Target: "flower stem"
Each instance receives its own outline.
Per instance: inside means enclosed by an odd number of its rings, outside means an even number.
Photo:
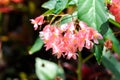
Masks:
[[[82,60],[82,63],[84,63],[88,61],[88,60],[94,56],[93,52],[92,54],[89,55],[89,56]]]
[[[120,24],[112,19],[108,19],[110,20],[108,21],[117,27],[120,28]]]
[[[82,56],[80,51],[78,51],[79,56],[78,59],[78,65],[77,72],[78,80],[82,80]]]

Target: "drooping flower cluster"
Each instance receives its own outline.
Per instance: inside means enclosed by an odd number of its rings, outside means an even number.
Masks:
[[[77,24],[76,26],[77,22],[70,22],[59,26],[55,25],[51,25],[49,24],[44,27],[42,31],[40,31],[40,38],[44,41],[46,49],[47,50],[52,49],[54,55],[55,54],[59,59],[62,56],[67,56],[67,59],[71,59],[70,58],[76,59],[77,57],[77,53],[78,49],[80,52],[83,48],[84,47],[88,49],[91,49],[93,47],[94,43],[98,44],[98,39],[102,39],[102,35],[95,30],[91,27],[88,27],[86,23],[81,21],[78,22],[78,26]],[[37,22],[33,25],[40,25],[37,23],[41,22],[39,23],[43,22],[43,18],[41,16],[37,18],[42,18],[38,21],[35,21],[38,19],[32,20],[34,19],[30,20],[33,22],[33,21]]]
[[[111,13],[115,16],[115,20],[120,23],[120,0],[112,0],[112,3],[109,10],[110,10]]]

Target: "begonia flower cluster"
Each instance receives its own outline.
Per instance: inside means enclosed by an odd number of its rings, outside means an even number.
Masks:
[[[112,0],[112,1],[109,11],[115,16],[115,20],[120,23],[120,0]]]
[[[72,21],[70,22],[65,24],[59,25],[52,24],[54,25],[49,24],[45,25],[42,31],[38,32],[40,33],[40,37],[43,41],[45,44],[46,50],[52,49],[52,53],[58,57],[56,58],[60,58],[62,55],[63,57],[66,56],[68,60],[69,59],[71,58],[76,59],[77,57],[77,53],[78,51],[82,51],[82,50],[84,47],[88,49],[91,49],[93,47],[94,43],[99,44],[98,39],[102,39],[103,38],[101,34],[96,31],[98,30],[96,30],[91,27],[87,26],[88,25],[84,22],[83,21],[75,22],[77,21]],[[38,25],[42,25],[44,18],[43,16],[40,16],[35,19],[31,19],[31,23],[34,24],[35,31],[38,27]]]

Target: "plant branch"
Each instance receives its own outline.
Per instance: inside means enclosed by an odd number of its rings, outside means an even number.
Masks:
[[[84,63],[94,56],[93,52],[92,54],[91,54],[87,57],[84,59],[83,59],[82,63]]]
[[[78,51],[79,56],[78,59],[78,65],[77,72],[78,80],[82,80],[82,56],[80,51]]]
[[[117,27],[120,28],[120,24],[112,19],[110,17],[109,22],[111,23]]]

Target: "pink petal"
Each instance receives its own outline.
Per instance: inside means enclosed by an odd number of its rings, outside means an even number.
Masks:
[[[88,27],[86,23],[82,21],[80,21],[79,24],[80,28],[83,29],[87,28]]]
[[[91,49],[93,46],[93,42],[92,42],[88,40],[86,40],[85,46],[87,49]]]
[[[37,30],[38,29],[38,25],[36,24],[34,24],[34,30]]]

